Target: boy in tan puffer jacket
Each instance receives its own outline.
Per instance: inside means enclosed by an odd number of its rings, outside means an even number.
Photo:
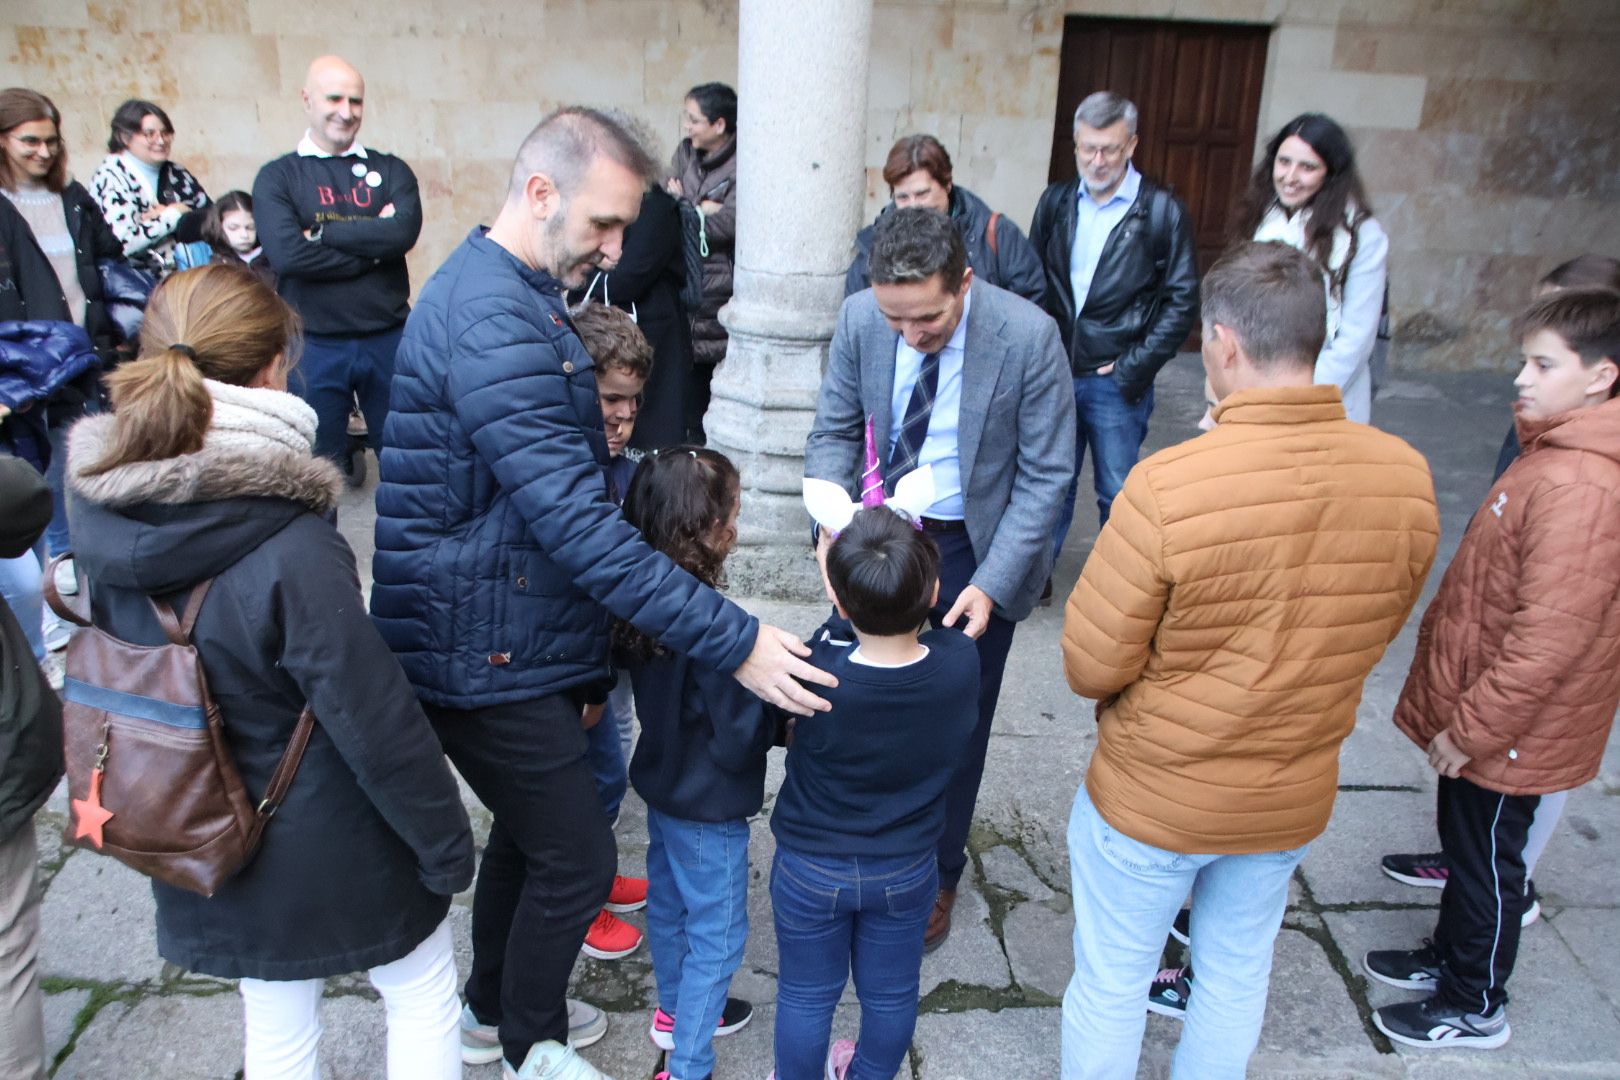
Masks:
[[[1509,1040],[1505,985],[1515,963],[1525,896],[1524,845],[1540,796],[1575,788],[1597,774],[1620,694],[1620,399],[1620,295],[1604,290],[1569,290],[1536,300],[1515,325],[1526,361],[1518,379],[1517,426],[1524,453],[1499,479],[1476,514],[1420,626],[1416,655],[1394,715],[1395,724],[1422,748],[1439,775],[1438,827],[1449,870],[1433,941],[1418,950],[1369,951],[1362,963],[1371,977],[1407,989],[1432,991],[1432,997],[1376,1009],[1373,1021],[1391,1038],[1406,1045],[1496,1048]]]

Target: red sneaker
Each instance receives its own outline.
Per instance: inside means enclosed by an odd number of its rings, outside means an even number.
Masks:
[[[641,945],[643,935],[639,929],[604,910],[598,916],[588,931],[582,949],[586,955],[603,960],[619,959],[632,953]]]
[[[608,912],[623,913],[638,910],[646,906],[648,886],[647,879],[616,875],[605,907]]]

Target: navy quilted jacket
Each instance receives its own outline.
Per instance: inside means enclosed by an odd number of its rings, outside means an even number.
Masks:
[[[524,265],[478,228],[426,283],[401,339],[380,465],[371,615],[424,701],[462,710],[532,699],[607,678],[607,612],[619,616],[707,666],[731,673],[747,658],[757,633],[757,621],[650,548],[608,497],[602,471],[608,459],[592,362],[569,324],[557,280]]]

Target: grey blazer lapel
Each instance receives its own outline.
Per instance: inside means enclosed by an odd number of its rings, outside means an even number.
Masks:
[[[866,414],[872,417],[875,442],[883,472],[887,475],[895,372],[895,359],[898,336],[875,310],[873,317],[862,330],[860,342],[861,357],[862,401]]]
[[[970,286],[972,301],[967,317],[967,334],[965,339],[958,435],[958,453],[964,495],[968,490],[991,400],[1007,355],[1007,346],[1000,333],[1006,321],[992,292],[976,281]]]

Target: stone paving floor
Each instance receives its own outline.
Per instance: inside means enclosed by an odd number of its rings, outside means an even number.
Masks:
[[[1356,729],[1344,749],[1340,796],[1332,823],[1298,870],[1276,957],[1267,1018],[1250,1075],[1271,1078],[1620,1078],[1620,991],[1610,979],[1620,955],[1615,869],[1620,850],[1620,740],[1612,739],[1602,776],[1574,796],[1536,876],[1546,915],[1526,932],[1512,985],[1513,1040],[1498,1052],[1424,1052],[1393,1048],[1369,1023],[1369,1010],[1404,995],[1362,977],[1358,958],[1367,948],[1413,946],[1430,930],[1438,892],[1401,887],[1377,871],[1381,852],[1433,848],[1433,773],[1387,720],[1413,649],[1416,617],[1368,681]],[[1072,968],[1070,899],[1064,836],[1069,807],[1093,746],[1093,708],[1069,694],[1058,669],[1061,604],[1037,612],[1020,630],[1004,687],[952,938],[924,963],[921,1013],[908,1068],[914,1080],[1044,1080],[1058,1076],[1059,1000]],[[66,800],[61,795],[40,815],[41,865],[46,881],[42,963],[54,1077],[228,1078],[240,1075],[240,1013],[231,984],[170,969],[155,955],[151,896],[143,880],[110,860],[59,845]],[[1376,422],[1412,441],[1432,462],[1444,521],[1442,567],[1483,495],[1507,421],[1508,378],[1479,374],[1397,378],[1375,408]],[[765,814],[753,824],[751,939],[732,990],[759,1005],[753,1025],[719,1044],[717,1077],[762,1080],[769,1070],[777,963],[764,876],[774,847]],[[610,1010],[613,1029],[586,1057],[620,1080],[645,1080],[659,1065],[645,1030],[654,1000],[646,948],[617,964],[580,960],[575,993]],[[324,1009],[322,1076],[347,1080],[382,1076],[383,1010],[362,977],[330,981]],[[1150,444],[1155,448],[1189,436],[1202,409],[1197,359],[1183,356],[1161,376]],[[369,488],[350,494],[339,518],[368,580],[372,518]],[[1177,1023],[1150,1014],[1140,1076],[1166,1077]],[[625,872],[645,866],[645,811],[632,794],[617,830]],[[1056,573],[1060,597],[1071,587],[1091,543],[1095,514],[1082,513]],[[810,630],[820,619],[820,607],[762,603],[749,605],[777,625]],[[465,970],[470,894],[451,910]],[[858,1012],[849,992],[837,1020],[837,1034],[854,1036]],[[467,1069],[469,1080],[499,1080],[497,1066]],[[780,783],[780,755],[772,762],[768,791]],[[468,796],[481,832],[489,818]]]

